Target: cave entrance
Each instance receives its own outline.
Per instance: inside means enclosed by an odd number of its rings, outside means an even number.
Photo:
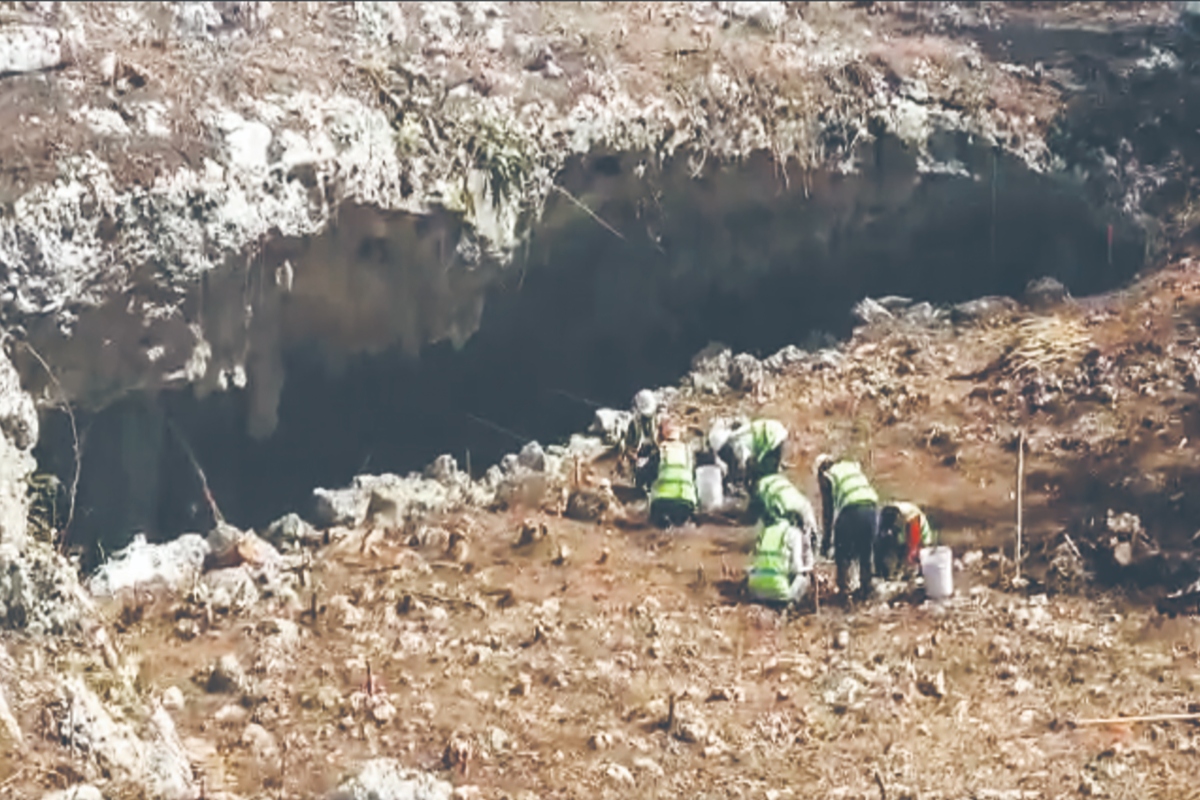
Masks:
[[[1130,278],[1142,265],[1145,244],[1136,228],[1092,209],[1082,188],[1062,184],[985,152],[971,174],[919,174],[914,157],[885,141],[860,175],[784,174],[767,157],[714,170],[697,179],[685,163],[670,164],[651,180],[643,175],[645,159],[629,154],[579,159],[559,176],[570,197],[555,195],[517,260],[488,290],[478,331],[458,349],[445,342],[425,347],[416,358],[395,347],[329,357],[329,343],[299,327],[281,346],[285,378],[274,433],[261,441],[247,434],[248,393],[234,390],[199,399],[189,390],[133,396],[79,420],[86,439],[73,541],[117,548],[139,529],[155,540],[208,526],[198,478],[179,441],[188,440],[227,519],[242,527],[261,527],[286,512],[305,509],[315,486],[344,486],[357,472],[408,472],[447,452],[464,465],[468,451],[476,473],[529,438],[553,443],[586,426],[596,405],[625,406],[637,388],[675,383],[695,353],[714,340],[762,356],[821,332],[841,337],[850,331],[849,308],[864,296],[899,294],[940,304],[1020,291],[1031,278],[1054,275],[1078,295],[1104,291]],[[61,419],[50,413],[38,451],[43,467],[70,481],[72,450]]]

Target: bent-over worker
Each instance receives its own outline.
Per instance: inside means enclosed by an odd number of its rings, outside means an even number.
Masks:
[[[817,526],[814,509],[807,497],[781,472],[762,477],[757,484],[750,508],[756,520],[760,520],[768,524],[779,519],[785,519],[811,533],[816,534]]]
[[[857,561],[859,565],[859,595],[863,600],[870,596],[872,585],[872,552],[876,536],[878,496],[858,463],[850,460],[835,461],[831,455],[823,454],[817,458],[814,467],[822,493],[823,523],[822,554],[827,556],[832,538],[837,572],[837,584],[841,592],[847,592],[850,564]]]
[[[877,576],[893,580],[902,570],[911,569],[917,564],[921,548],[934,546],[935,536],[924,513],[913,503],[898,501],[883,505],[879,517],[879,535],[875,545],[875,564]]]
[[[691,450],[681,439],[679,429],[671,419],[665,419],[660,428],[662,441],[658,447],[657,476],[650,490],[650,518],[653,524],[661,528],[678,526],[689,520],[695,511],[698,501],[698,496],[694,475],[694,462]]]
[[[760,478],[778,472],[782,463],[784,445],[788,437],[788,430],[781,422],[771,419],[758,419],[732,429],[718,428],[710,433],[710,445],[720,460],[727,466],[726,477],[730,483],[744,481],[748,490],[752,490]]]

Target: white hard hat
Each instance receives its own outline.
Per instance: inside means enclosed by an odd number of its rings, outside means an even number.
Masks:
[[[814,474],[819,476],[825,467],[833,464],[835,460],[830,454],[820,454],[814,462]]]
[[[653,392],[647,389],[642,389],[634,397],[634,408],[640,415],[648,417],[655,414],[658,405],[657,400]]]

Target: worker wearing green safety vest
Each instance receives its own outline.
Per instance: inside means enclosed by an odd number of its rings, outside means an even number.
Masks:
[[[827,555],[832,538],[839,591],[846,592],[848,588],[850,565],[857,560],[859,567],[859,596],[864,599],[870,595],[872,582],[872,557],[877,531],[877,516],[878,496],[858,463],[846,460],[836,461],[829,455],[820,455],[815,464],[815,471],[822,491],[823,523],[822,553]]]
[[[807,497],[797,489],[787,477],[780,473],[774,473],[759,480],[750,506],[755,517],[769,524],[777,519],[786,519],[805,530],[815,534],[817,528],[814,510]]]
[[[934,546],[936,538],[925,514],[913,503],[898,501],[885,505],[881,510],[879,520],[879,535],[875,547],[875,566],[877,575],[889,579],[897,577],[902,570],[914,567],[918,561],[920,549]]]
[[[784,517],[763,526],[759,533],[748,573],[747,584],[750,595],[756,601],[768,603],[790,603],[802,597],[810,586],[813,563],[811,536]]]
[[[788,437],[788,430],[781,422],[771,419],[757,419],[730,430],[723,425],[717,427],[710,433],[709,442],[713,452],[727,468],[727,478],[732,482],[745,479],[747,489],[752,490],[759,479],[779,471],[782,463],[784,445]]]
[[[663,442],[659,445],[657,477],[650,489],[650,519],[656,526],[663,528],[681,525],[692,517],[698,502],[698,497],[694,474],[694,461],[690,448],[680,440],[679,432],[671,420],[664,420],[661,429]]]

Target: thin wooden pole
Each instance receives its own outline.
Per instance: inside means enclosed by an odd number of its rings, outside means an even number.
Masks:
[[[1015,574],[1018,581],[1021,576],[1022,541],[1023,531],[1023,502],[1025,437],[1023,429],[1019,434],[1018,447],[1018,466],[1016,496],[1017,508],[1016,531]]]

